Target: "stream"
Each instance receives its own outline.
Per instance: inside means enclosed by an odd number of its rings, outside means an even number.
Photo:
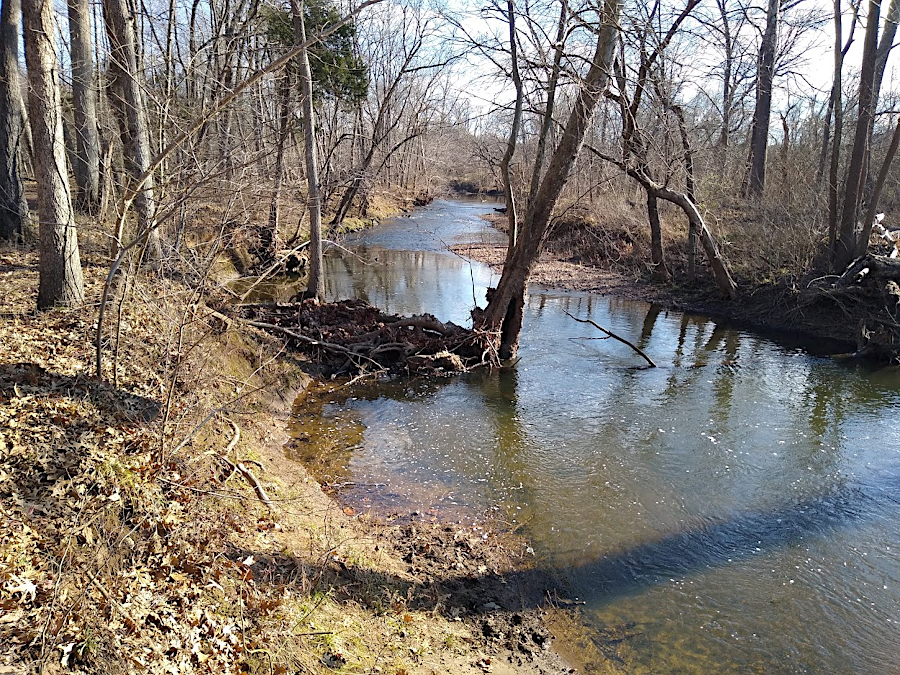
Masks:
[[[598,645],[624,673],[900,673],[897,651],[900,624],[900,369],[839,361],[829,356],[831,345],[738,330],[720,321],[617,298],[532,287],[528,293],[519,361],[513,368],[452,378],[366,383],[342,388],[297,405],[293,454],[323,481],[343,485],[340,497],[356,510],[457,520],[483,513],[528,537],[539,565],[553,570],[582,608]],[[446,245],[502,240],[479,216],[496,204],[439,200],[407,217],[392,219],[345,242],[350,252],[333,248],[325,258],[329,299],[360,297],[390,313],[428,313],[466,326],[474,300],[483,306],[485,288],[498,280],[488,268],[444,250]],[[565,312],[597,323],[638,344],[660,367],[649,370],[630,348],[601,336],[594,327],[573,321]]]

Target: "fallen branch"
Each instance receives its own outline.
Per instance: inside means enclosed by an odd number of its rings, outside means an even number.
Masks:
[[[267,506],[271,508],[272,503],[261,483],[249,469],[241,462],[235,464],[223,456],[222,461],[229,465],[235,471],[241,473],[254,490],[260,500]]]
[[[249,320],[241,320],[247,324],[259,328],[279,332],[301,342],[345,355],[350,358],[360,357],[369,361],[379,368],[383,367],[376,361],[363,354],[357,353],[341,345],[312,338],[274,324]]]
[[[253,284],[239,297],[238,302],[243,303],[253,290],[283,264],[292,255],[301,251],[309,245],[311,241],[306,241],[279,256],[276,256],[275,262],[255,280]]]
[[[631,342],[619,336],[589,319],[581,319],[574,316],[567,311],[564,311],[566,315],[578,322],[590,324],[604,333],[608,336],[628,346],[646,360],[650,367],[656,368],[657,366],[648,355]]]

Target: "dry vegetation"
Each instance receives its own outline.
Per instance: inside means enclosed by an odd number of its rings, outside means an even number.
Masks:
[[[34,313],[37,256],[28,250],[1,251],[0,346],[0,642],[0,671],[16,673],[213,672],[217,673],[378,672],[391,673],[546,672],[563,668],[538,617],[539,601],[523,607],[514,569],[523,565],[525,543],[479,529],[413,521],[390,526],[341,510],[298,465],[284,458],[286,416],[295,394],[309,383],[308,364],[285,352],[282,342],[252,328],[230,326],[202,302],[186,273],[178,279],[142,276],[119,285],[125,299],[109,316],[104,345],[106,382],[94,378],[92,341],[104,266],[86,265],[88,306]],[[538,598],[547,590],[531,583]],[[220,295],[210,283],[204,292]]]

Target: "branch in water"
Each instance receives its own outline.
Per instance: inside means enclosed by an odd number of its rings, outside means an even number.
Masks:
[[[592,325],[607,335],[628,346],[646,360],[650,367],[657,367],[657,365],[652,361],[648,355],[635,345],[629,341],[619,336],[589,319],[581,319],[574,316],[567,311],[564,311],[566,315],[578,322],[590,324]]]

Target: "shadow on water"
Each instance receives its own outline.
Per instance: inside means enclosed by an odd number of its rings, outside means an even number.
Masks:
[[[900,476],[884,474],[867,484],[839,486],[829,492],[767,511],[736,513],[729,518],[705,522],[679,532],[673,532],[566,570],[570,574],[590,583],[590,596],[581,598],[591,604],[607,602],[624,595],[635,593],[658,583],[727,565],[826,535],[836,529],[849,527],[867,520],[900,514]]]
[[[695,518],[692,525],[610,551],[591,559],[560,567],[548,564],[512,575],[520,582],[541,591],[522,595],[525,604],[545,604],[547,588],[577,587],[580,600],[597,607],[670,581],[675,577],[688,577],[825,537],[836,530],[900,515],[900,472],[883,471],[864,479],[846,480],[818,494],[762,510],[738,511],[722,517]],[[531,475],[519,456],[527,444],[527,434],[523,429],[518,411],[518,373],[512,369],[479,373],[468,378],[468,384],[481,395],[484,408],[490,411],[500,451],[495,457],[498,463],[492,471],[502,474],[504,481],[518,481],[525,502],[539,477]],[[354,400],[374,401],[385,396],[396,398],[430,397],[455,381],[444,379],[389,383],[375,388],[352,390]],[[488,574],[480,583],[506,583],[508,579]],[[340,405],[351,392],[341,392],[327,403]],[[717,395],[727,399],[730,393],[717,381]],[[724,352],[733,357],[736,351],[734,344],[725,344]],[[714,330],[710,341],[727,340]],[[347,455],[339,457],[339,467],[346,469]],[[361,434],[358,420],[353,426],[353,435]],[[315,405],[315,416],[322,416],[320,403]],[[357,570],[352,573],[357,576],[366,572]],[[470,576],[465,583],[474,583]]]

